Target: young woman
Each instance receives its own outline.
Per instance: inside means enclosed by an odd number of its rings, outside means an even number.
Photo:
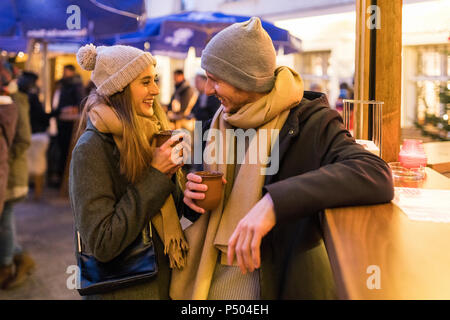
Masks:
[[[69,183],[70,197],[75,219],[75,226],[80,235],[84,250],[90,253],[100,262],[108,262],[115,258],[141,235],[142,230],[150,223],[156,232],[152,233],[157,258],[158,270],[157,276],[148,281],[128,288],[120,289],[100,295],[88,296],[87,299],[169,299],[170,268],[183,268],[187,247],[174,204],[177,200],[177,181],[181,160],[172,156],[172,145],[181,137],[177,134],[159,148],[152,147],[153,135],[159,131],[168,129],[168,124],[165,114],[156,101],[159,90],[156,82],[155,61],[151,54],[132,47],[125,46],[97,47],[88,45],[81,48],[77,55],[78,62],[83,69],[93,71],[91,77],[98,90],[87,99],[83,112],[78,134],[79,138],[72,154]]]

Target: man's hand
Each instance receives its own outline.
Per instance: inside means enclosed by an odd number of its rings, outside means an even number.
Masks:
[[[202,214],[207,213],[204,209],[198,206],[194,202],[196,199],[200,200],[205,198],[205,193],[208,187],[206,184],[202,184],[202,177],[193,173],[189,173],[187,176],[186,188],[184,192],[184,196],[183,201],[186,205],[196,212]],[[223,184],[227,183],[225,178],[223,176],[222,179]]]
[[[275,225],[276,219],[273,202],[268,192],[248,213],[239,223],[229,240],[228,245],[228,252],[227,256],[229,265],[231,265],[234,259],[234,255],[236,254],[237,262],[243,274],[244,274],[248,271],[253,272],[255,269],[260,267],[260,247],[262,239]]]
[[[185,187],[183,202],[189,207],[196,212],[202,214],[206,213],[204,209],[197,206],[194,202],[194,200],[199,199],[205,199],[205,193],[207,189],[207,185],[201,183],[203,178],[193,173],[189,173],[187,176],[186,189]]]

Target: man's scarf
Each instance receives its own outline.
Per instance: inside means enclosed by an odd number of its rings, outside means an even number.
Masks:
[[[221,201],[216,209],[204,214],[192,225],[185,230],[185,234],[190,246],[186,267],[182,270],[173,270],[170,292],[171,299],[193,299],[200,300],[207,299],[219,253],[221,253],[221,264],[227,264],[228,241],[239,222],[262,197],[262,189],[264,182],[267,159],[271,155],[272,145],[278,137],[278,133],[284,124],[289,114],[290,109],[298,105],[303,96],[303,82],[300,76],[294,71],[287,67],[280,67],[275,71],[276,79],[273,90],[255,102],[245,105],[233,114],[224,113],[222,105],[212,120],[211,128],[219,130],[223,139],[211,139],[213,129],[209,132],[206,149],[211,148],[216,152],[222,150],[224,157],[217,162],[205,166],[205,170],[224,172],[227,181]],[[233,142],[225,140],[226,130],[234,127],[245,129],[256,129],[256,135],[251,141],[245,152],[245,161],[237,168],[234,160],[231,164],[224,161],[230,157],[236,159]],[[258,154],[262,155],[262,159],[258,159],[255,165],[250,161],[255,145],[265,146],[266,150],[258,150]],[[259,142],[262,138],[267,144]],[[272,137],[275,128],[276,135]]]

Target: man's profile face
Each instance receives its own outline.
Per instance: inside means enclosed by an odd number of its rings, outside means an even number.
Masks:
[[[241,90],[222,80],[216,76],[206,71],[207,79],[205,89],[205,94],[209,96],[210,95],[215,95],[219,99],[221,103],[224,107],[224,112],[229,113],[234,113],[246,104],[251,102],[251,93]]]

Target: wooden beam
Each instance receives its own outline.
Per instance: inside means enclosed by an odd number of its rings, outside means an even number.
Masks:
[[[370,31],[366,26],[366,10],[368,5],[370,5],[370,0],[356,0],[356,32],[355,75],[355,81],[354,96],[355,100],[369,100],[369,72],[370,50]]]
[[[402,0],[356,0],[356,35],[355,100],[375,100],[384,102],[382,117],[383,124],[382,129],[382,157],[386,162],[397,161],[400,145],[401,87],[401,61],[402,39]]]
[[[400,127],[401,119],[401,68],[402,62],[401,58],[402,46],[402,0],[378,0],[378,5],[381,11],[381,29],[376,31],[376,76],[375,91],[376,99],[385,102],[383,112],[383,127],[382,131],[383,141],[383,148],[382,152],[384,160],[388,162],[397,161],[400,147],[400,141],[401,131]]]

